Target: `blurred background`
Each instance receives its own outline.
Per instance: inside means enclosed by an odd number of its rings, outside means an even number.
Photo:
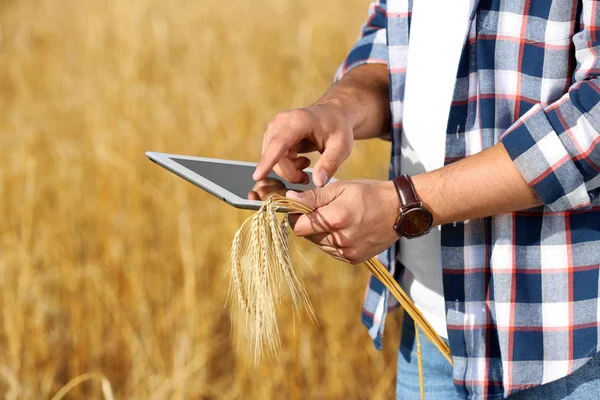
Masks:
[[[0,397],[8,399],[50,399],[66,382],[89,371],[105,375],[118,399],[393,399],[399,314],[388,319],[384,351],[376,352],[360,322],[360,310],[368,272],[324,257],[314,246],[295,240],[314,272],[295,254],[295,266],[304,271],[304,279],[320,325],[313,325],[306,316],[295,324],[286,305],[279,314],[283,346],[279,358],[254,365],[251,352],[232,337],[229,308],[224,305],[229,281],[223,268],[234,233],[249,213],[229,206],[145,159],[145,150],[251,161],[258,160],[265,127],[278,111],[311,104],[330,84],[336,68],[352,45],[367,14],[367,0],[303,0],[230,1],[152,0],[0,0],[0,275]],[[341,178],[386,178],[389,148],[385,142],[360,143],[337,176]],[[66,398],[102,399],[100,384],[92,380],[75,387]]]

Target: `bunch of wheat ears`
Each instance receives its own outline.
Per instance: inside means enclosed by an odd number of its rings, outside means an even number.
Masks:
[[[287,291],[295,310],[298,314],[304,309],[314,322],[315,314],[300,276],[293,270],[288,243],[289,227],[286,215],[280,220],[277,214],[278,209],[283,209],[290,213],[310,214],[313,209],[299,202],[275,194],[265,201],[259,210],[244,222],[234,237],[227,264],[230,271],[231,280],[228,298],[233,302],[234,321],[241,319],[243,326],[241,330],[245,341],[253,352],[257,363],[264,354],[275,356],[280,346],[279,332],[276,317],[276,308],[281,302],[283,295]],[[424,398],[419,335],[419,329],[430,340],[452,365],[449,347],[436,333],[388,271],[376,258],[371,258],[363,263],[388,289],[415,323],[418,350],[421,387],[421,397]]]

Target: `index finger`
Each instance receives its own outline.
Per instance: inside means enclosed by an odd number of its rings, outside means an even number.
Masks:
[[[265,178],[282,157],[286,150],[290,149],[295,143],[295,139],[290,135],[274,135],[267,145],[259,161],[253,176],[253,180],[260,180]]]

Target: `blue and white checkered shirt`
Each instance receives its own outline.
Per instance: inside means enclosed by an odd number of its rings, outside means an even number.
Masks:
[[[455,89],[447,126],[445,164],[473,155],[499,142],[503,143],[518,169],[545,205],[520,212],[442,226],[441,234],[443,279],[448,335],[454,363],[454,382],[461,393],[469,399],[503,398],[517,391],[552,381],[568,375],[586,363],[600,349],[600,196],[600,37],[600,11],[597,0],[474,0],[474,5],[457,73]],[[392,148],[390,175],[399,175],[404,90],[412,0],[381,0],[372,4],[360,38],[338,71],[338,80],[351,68],[367,63],[385,63],[389,68]],[[386,313],[398,304],[379,281],[371,277],[361,318],[380,349]],[[396,261],[397,247],[393,246],[381,257],[393,273],[402,267]],[[435,96],[435,75],[422,84],[422,88]]]

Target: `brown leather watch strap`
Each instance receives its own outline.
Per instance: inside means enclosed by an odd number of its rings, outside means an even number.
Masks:
[[[420,205],[420,200],[414,188],[411,178],[407,175],[399,175],[393,179],[394,184],[398,194],[401,204],[401,208],[409,207],[415,205]]]

